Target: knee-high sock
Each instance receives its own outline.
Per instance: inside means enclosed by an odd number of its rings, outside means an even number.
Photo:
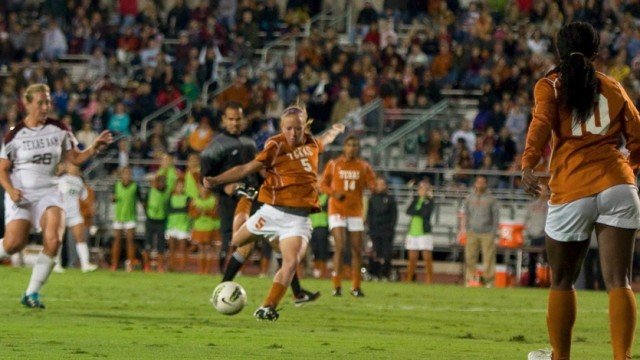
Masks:
[[[234,252],[230,259],[228,264],[225,270],[222,281],[232,281],[235,277],[241,268],[245,261],[244,255],[243,257],[239,252]]]
[[[575,290],[562,291],[560,290],[550,290],[548,301],[547,318],[547,323],[550,341],[553,351],[553,360],[564,360],[570,358],[572,331],[576,316],[576,294]]]
[[[295,272],[291,281],[290,285],[294,296],[298,296],[302,291],[302,290],[297,273],[298,272]],[[282,260],[281,256],[276,258],[278,265],[279,268],[282,267]]]
[[[39,292],[42,287],[46,282],[55,264],[54,259],[50,257],[42,252],[40,252],[36,260],[33,268],[31,277],[27,288],[25,294],[29,295],[30,294]]]
[[[61,255],[63,247],[61,243],[60,245],[57,252],[56,256],[54,260],[56,266],[57,265],[58,267],[62,267],[62,262]]]
[[[1,239],[0,240],[0,260],[2,260],[6,258],[10,257],[10,255],[4,248],[4,238],[3,238]]]
[[[80,263],[82,269],[84,269],[88,267],[89,263],[89,251],[88,246],[86,242],[79,242],[77,243],[76,244],[76,249]]]
[[[634,333],[636,325],[636,302],[634,294],[631,289],[625,288],[616,288],[609,291],[609,307],[610,329],[614,360],[631,359],[631,347],[633,343]]]
[[[283,297],[286,291],[286,286],[277,282],[273,282],[270,290],[268,295],[263,304],[263,306],[276,308],[279,303]]]

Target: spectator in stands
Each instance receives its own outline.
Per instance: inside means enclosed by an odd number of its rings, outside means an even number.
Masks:
[[[109,117],[108,124],[107,128],[116,135],[131,136],[131,120],[129,115],[123,102],[117,102],[114,113]]]
[[[218,7],[217,11],[218,15],[218,19],[227,29],[231,30],[235,28],[235,22],[237,7],[237,0],[220,0],[218,3]]]
[[[467,196],[462,205],[462,210],[464,214],[463,224],[467,235],[467,240],[465,248],[465,281],[467,286],[475,280],[476,276],[476,266],[480,252],[482,249],[483,269],[482,279],[485,287],[493,287],[494,282],[496,259],[496,240],[498,235],[499,213],[499,209],[497,201],[487,190],[487,179],[483,176],[477,176],[471,193]]]
[[[249,104],[249,99],[251,98],[251,94],[249,88],[247,84],[247,79],[242,76],[236,76],[233,81],[232,85],[222,92],[218,97],[217,101],[222,104],[233,102],[241,104],[243,108],[247,107]]]
[[[528,286],[532,287],[536,286],[536,265],[545,261],[539,261],[539,258],[544,258],[546,253],[545,248],[545,225],[547,217],[548,207],[548,202],[550,193],[546,186],[541,186],[542,191],[540,192],[539,196],[527,204],[524,220],[526,243],[528,246],[537,248],[543,251],[533,251],[528,254]]]
[[[191,132],[187,138],[189,146],[192,150],[196,152],[200,152],[204,150],[209,143],[213,138],[215,134],[214,130],[211,128],[210,121],[207,117],[202,117],[199,122],[196,128]]]
[[[81,130],[80,130],[75,134],[79,144],[82,144],[85,148],[91,145],[96,138],[98,137],[98,133],[92,128],[92,124],[88,121],[83,121]]]
[[[185,0],[175,0],[174,5],[169,12],[167,16],[168,35],[173,37],[177,36],[179,32],[186,29],[189,21],[191,17],[191,11],[188,6],[185,2]]]
[[[269,41],[274,38],[274,32],[277,28],[280,22],[279,9],[276,0],[267,0],[262,6],[258,16],[258,21],[260,26],[260,30],[265,31],[266,35],[266,40]]]
[[[373,24],[377,24],[379,16],[378,13],[370,1],[365,1],[364,6],[360,11],[357,18],[356,23],[360,28],[360,34],[365,34],[369,31],[369,27]]]
[[[514,160],[517,152],[517,146],[510,133],[510,130],[506,126],[501,129],[495,142],[494,155],[495,164],[497,165],[499,169],[504,170],[510,166]]]
[[[44,59],[49,60],[54,60],[67,53],[68,47],[67,40],[64,34],[58,25],[57,21],[53,19],[49,19],[49,24],[43,35],[43,40],[42,55]]]
[[[346,115],[350,112],[358,108],[359,104],[358,100],[351,97],[348,90],[343,88],[344,89],[340,89],[338,98],[333,107],[331,111],[330,122],[332,125],[346,118]]]
[[[377,177],[374,191],[368,202],[366,221],[368,225],[368,233],[373,245],[373,256],[369,257],[368,271],[373,277],[383,279],[390,280],[392,264],[393,246],[398,215],[397,204],[394,197],[389,191],[386,179],[382,177]]]
[[[476,136],[472,129],[471,122],[467,120],[463,120],[461,123],[460,129],[457,130],[452,134],[451,141],[452,144],[457,144],[459,139],[464,139],[466,147],[470,152],[476,150]]]

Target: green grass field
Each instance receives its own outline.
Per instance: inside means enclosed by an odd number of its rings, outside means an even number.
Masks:
[[[46,310],[26,309],[18,303],[28,281],[30,270],[0,267],[0,359],[81,359],[100,358],[123,359],[275,359],[284,358],[317,359],[525,359],[529,350],[547,347],[545,319],[546,291],[535,289],[483,289],[446,285],[425,286],[420,284],[385,283],[363,283],[367,298],[357,299],[347,295],[337,298],[330,296],[330,281],[303,279],[305,288],[322,290],[323,296],[315,303],[299,308],[294,307],[289,293],[281,305],[280,320],[274,323],[256,321],[251,315],[266,294],[271,280],[244,276],[237,279],[248,292],[248,306],[239,314],[231,317],[218,314],[209,304],[208,299],[219,278],[187,274],[149,274],[99,271],[88,275],[72,269],[65,274],[53,274],[43,292]],[[581,291],[579,295],[579,314],[574,334],[573,359],[611,359],[605,293]]]

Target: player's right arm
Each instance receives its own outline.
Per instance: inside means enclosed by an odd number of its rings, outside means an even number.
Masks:
[[[557,104],[553,82],[547,78],[543,78],[537,82],[534,91],[534,97],[535,101],[534,105],[533,116],[527,135],[525,149],[522,156],[522,180],[524,189],[529,193],[535,195],[539,194],[540,190],[538,179],[533,173],[533,169],[541,159],[544,148],[547,144],[551,135],[553,120],[557,115]]]
[[[637,172],[637,169],[640,168],[640,115],[632,100],[629,97],[623,87],[619,85],[622,97],[624,102],[623,109],[623,132],[626,142],[625,146],[629,151],[629,163],[633,169]]]
[[[259,171],[265,168],[265,166],[262,162],[255,160],[250,161],[250,162],[240,165],[234,167],[217,176],[211,177],[211,176],[203,178],[203,184],[208,188],[213,188],[219,185],[225,184],[238,181],[244,178],[248,175]]]
[[[10,172],[12,165],[11,161],[5,158],[0,158],[0,185],[3,187],[14,203],[19,203],[22,199],[22,192],[18,189],[14,188],[11,182],[10,177]]]

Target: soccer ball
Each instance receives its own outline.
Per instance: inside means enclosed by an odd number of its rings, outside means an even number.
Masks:
[[[241,285],[232,281],[227,281],[219,284],[214,290],[210,300],[214,308],[219,312],[226,315],[234,315],[240,312],[246,304],[247,300],[247,296],[245,291]]]

